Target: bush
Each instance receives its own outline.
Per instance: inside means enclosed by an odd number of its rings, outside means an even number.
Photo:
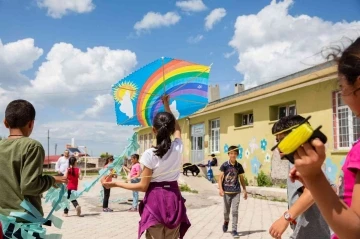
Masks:
[[[269,187],[273,185],[272,182],[271,178],[262,171],[260,171],[259,175],[258,173],[257,182],[258,186],[263,187]]]

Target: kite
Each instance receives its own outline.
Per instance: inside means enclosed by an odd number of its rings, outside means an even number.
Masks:
[[[178,119],[184,118],[204,108],[208,102],[208,79],[211,66],[207,66],[176,59],[168,58],[160,58],[134,72],[121,80],[112,86],[112,92],[115,103],[115,110],[118,125],[147,126],[151,126],[153,117],[160,111],[164,111],[161,97],[165,94],[170,96],[170,108],[175,117]]]

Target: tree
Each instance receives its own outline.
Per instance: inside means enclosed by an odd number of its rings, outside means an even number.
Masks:
[[[110,153],[109,155],[107,151],[106,153],[102,153],[100,156],[100,158],[106,158],[110,156]]]

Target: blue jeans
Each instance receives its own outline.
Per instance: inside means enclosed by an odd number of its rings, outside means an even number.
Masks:
[[[139,194],[138,191],[133,191],[133,197],[132,208],[137,209],[138,205],[139,198]],[[138,178],[134,178],[136,179],[131,179],[131,183],[136,183],[140,182],[140,179]]]

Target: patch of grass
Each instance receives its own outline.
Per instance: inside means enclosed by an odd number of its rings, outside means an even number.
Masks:
[[[271,201],[278,202],[287,202],[287,200],[274,197],[270,197],[259,195],[252,195],[252,197],[258,199]]]
[[[189,192],[197,194],[198,192],[197,190],[193,190],[186,184],[180,184],[180,185],[179,187],[181,192]]]
[[[280,184],[280,188],[285,189],[287,188],[287,185],[285,184]]]

